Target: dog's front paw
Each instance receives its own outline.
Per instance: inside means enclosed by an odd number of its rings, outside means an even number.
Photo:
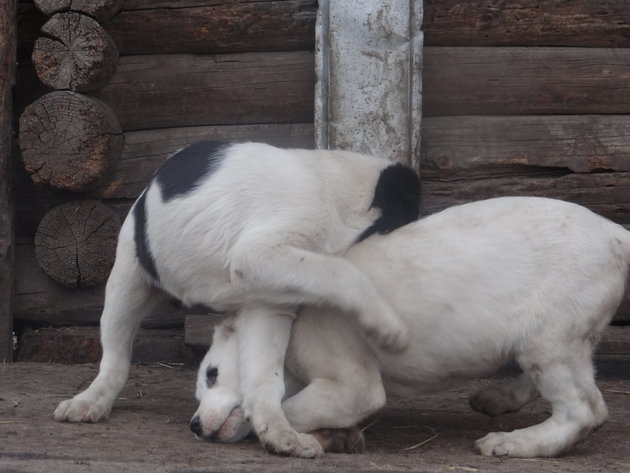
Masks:
[[[381,349],[396,353],[401,352],[407,348],[409,343],[408,330],[406,325],[398,315],[388,309],[374,315],[370,316],[364,314],[361,321],[367,336],[371,338]]]
[[[362,431],[357,428],[349,428],[345,429],[321,429],[310,433],[319,441],[325,452],[338,453],[347,453],[352,454],[364,452],[365,444],[365,440]]]
[[[80,394],[69,400],[62,401],[55,410],[53,416],[56,421],[61,422],[97,422],[107,416],[111,409],[111,403],[102,398],[92,399]]]
[[[526,458],[541,456],[549,456],[535,447],[535,442],[530,442],[517,432],[497,432],[490,433],[475,442],[475,446],[483,456],[495,456],[499,457],[504,456]]]
[[[267,430],[266,432],[257,434],[261,443],[267,451],[281,455],[303,458],[315,458],[323,455],[324,451],[321,445],[314,436],[308,434],[304,434],[291,430]]]

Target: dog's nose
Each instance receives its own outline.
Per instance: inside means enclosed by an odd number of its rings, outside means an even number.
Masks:
[[[202,431],[200,417],[198,416],[194,416],[190,422],[190,430],[196,435],[201,437],[202,435]]]

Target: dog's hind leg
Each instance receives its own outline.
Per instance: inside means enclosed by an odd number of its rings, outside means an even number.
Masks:
[[[498,385],[494,385],[480,390],[471,396],[469,402],[472,408],[476,411],[493,417],[508,413],[515,412],[534,399],[539,395],[536,387],[530,377],[526,372],[517,377]]]
[[[592,362],[592,343],[587,340],[575,340],[562,349],[562,353],[545,354],[549,347],[538,347],[527,352],[537,354],[520,357],[518,361],[522,369],[531,376],[542,397],[551,403],[552,416],[542,423],[531,427],[508,432],[491,433],[476,442],[477,448],[485,455],[520,457],[542,457],[558,455],[599,427],[607,418],[607,409],[601,393],[595,384]]]
[[[250,294],[253,300],[269,304],[279,304],[296,305],[301,304],[328,305],[338,308],[347,313],[354,314],[363,330],[383,348],[396,351],[404,349],[408,344],[408,336],[404,322],[385,300],[368,277],[351,263],[340,257],[317,253],[285,244],[244,241],[235,246],[230,270],[232,282],[241,288],[241,293]]]
[[[270,452],[305,458],[312,458],[323,454],[322,446],[313,436],[295,431],[288,422],[282,410],[281,402],[285,392],[284,375],[284,360],[295,314],[289,310],[258,307],[243,309],[236,318],[239,356],[239,371],[244,413],[251,423],[263,446]]]
[[[133,341],[141,321],[162,297],[149,284],[137,261],[132,245],[127,245],[123,242],[118,247],[116,260],[106,286],[105,303],[100,323],[101,341],[103,352],[98,375],[88,388],[71,399],[62,401],[54,412],[54,419],[58,421],[83,422],[96,422],[109,414],[115,399],[124,386],[128,377]]]

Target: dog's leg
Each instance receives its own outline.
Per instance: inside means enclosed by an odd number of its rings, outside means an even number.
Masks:
[[[370,376],[363,377],[350,375],[335,379],[317,378],[300,392],[283,402],[282,406],[289,423],[299,432],[309,432],[326,428],[349,428],[357,424],[383,407],[387,398],[384,389],[379,379],[374,382],[369,381]],[[357,370],[363,372],[358,364]]]
[[[509,380],[503,384],[491,386],[483,389],[471,396],[469,401],[471,406],[475,411],[491,416],[496,416],[517,411],[529,402],[538,397],[538,391],[528,374],[524,373],[519,376]]]
[[[607,418],[607,409],[600,391],[595,384],[592,363],[592,346],[588,340],[580,340],[565,347],[562,354],[545,355],[543,349],[529,351],[537,353],[537,357],[524,357],[518,360],[522,369],[531,376],[542,397],[552,404],[552,416],[541,424],[507,433],[491,433],[476,442],[477,448],[485,455],[521,457],[541,457],[558,455],[599,427]]]
[[[108,415],[115,399],[124,386],[127,379],[130,365],[133,340],[141,321],[161,298],[159,294],[154,293],[142,274],[132,249],[119,245],[116,261],[107,283],[104,308],[100,323],[101,341],[103,352],[98,375],[88,388],[71,399],[62,401],[54,412],[54,419],[58,421],[83,422],[95,422]]]
[[[257,307],[243,309],[237,317],[238,330],[239,370],[245,417],[249,419],[263,446],[272,453],[308,458],[313,458],[323,454],[322,446],[313,436],[296,432],[288,422],[282,410],[281,402],[285,392],[284,379],[284,359],[290,336],[294,313],[287,310]]]
[[[408,337],[405,325],[399,316],[381,296],[371,281],[351,263],[340,257],[316,253],[284,244],[242,241],[235,245],[232,257],[231,276],[233,283],[240,287],[242,293],[248,294],[264,303],[295,305],[301,304],[330,305],[356,315],[359,324],[369,336],[378,342],[381,347],[396,351],[404,349],[408,343]]]

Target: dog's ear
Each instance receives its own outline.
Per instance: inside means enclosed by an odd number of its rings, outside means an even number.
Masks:
[[[358,242],[375,233],[386,234],[417,219],[420,214],[420,180],[415,171],[401,163],[397,163],[387,167],[381,171],[379,178],[377,182],[371,208],[377,208],[381,210],[381,216],[359,237]]]
[[[222,336],[225,338],[231,337],[230,336],[235,333],[236,329],[234,321],[232,318],[226,320],[222,323],[220,327],[221,327]]]

